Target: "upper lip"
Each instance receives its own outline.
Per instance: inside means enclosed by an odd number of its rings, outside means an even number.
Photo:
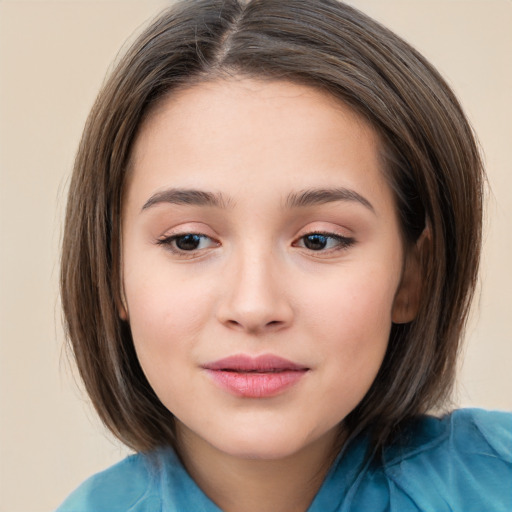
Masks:
[[[304,371],[309,369],[309,368],[272,354],[266,354],[257,356],[253,356],[242,354],[237,354],[204,364],[203,368],[210,370],[223,371],[258,372],[287,371]]]

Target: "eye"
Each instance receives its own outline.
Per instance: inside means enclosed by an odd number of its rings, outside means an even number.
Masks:
[[[218,246],[219,244],[206,235],[195,233],[183,233],[169,236],[158,240],[156,244],[165,246],[174,253],[182,253],[198,251]]]
[[[331,233],[311,233],[301,237],[295,245],[316,252],[322,251],[326,252],[332,250],[346,249],[355,243],[354,239]]]

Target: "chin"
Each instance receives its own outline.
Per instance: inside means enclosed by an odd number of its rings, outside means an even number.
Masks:
[[[260,426],[250,430],[245,429],[241,429],[216,439],[212,444],[219,450],[233,457],[251,460],[280,460],[295,455],[316,441],[316,438],[312,436],[310,432],[295,432],[291,429],[273,429],[265,428]]]
[[[293,455],[299,451],[304,446],[287,446],[277,443],[277,444],[265,442],[255,445],[255,443],[247,442],[243,443],[239,443],[226,447],[223,451],[229,455],[240,459],[253,460],[264,460],[268,461],[273,460],[281,460]]]

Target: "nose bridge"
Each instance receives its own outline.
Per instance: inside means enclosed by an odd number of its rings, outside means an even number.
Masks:
[[[263,244],[247,241],[244,246],[234,251],[227,270],[232,276],[227,281],[229,287],[221,308],[221,321],[229,326],[253,332],[283,327],[291,321],[292,311],[287,296],[280,269],[281,265],[278,256],[269,243]]]

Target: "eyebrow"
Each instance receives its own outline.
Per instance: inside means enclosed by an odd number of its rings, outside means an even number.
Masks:
[[[224,209],[234,203],[220,193],[215,193],[193,189],[180,189],[172,188],[153,194],[145,203],[142,208],[143,211],[162,203],[181,205],[215,207]],[[309,189],[289,194],[285,202],[285,207],[290,209],[307,207],[341,201],[349,201],[358,202],[374,213],[375,211],[372,204],[364,197],[355,191],[347,188],[319,188],[315,189]]]
[[[221,208],[225,208],[231,203],[220,193],[214,193],[200,190],[190,189],[177,189],[173,188],[158,192],[151,196],[145,203],[142,208],[143,211],[152,207],[158,204],[164,203],[180,205],[205,206]]]
[[[287,208],[298,208],[318,205],[341,201],[345,201],[358,202],[374,213],[375,213],[375,209],[368,199],[351,189],[343,188],[327,188],[309,189],[290,194],[285,203]]]

